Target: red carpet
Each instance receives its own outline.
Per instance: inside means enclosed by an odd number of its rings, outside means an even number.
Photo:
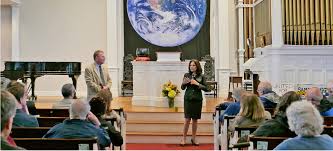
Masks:
[[[129,150],[213,150],[214,148],[213,144],[200,144],[200,146],[193,146],[189,144],[187,144],[183,147],[178,145],[179,144],[126,144],[126,149]]]

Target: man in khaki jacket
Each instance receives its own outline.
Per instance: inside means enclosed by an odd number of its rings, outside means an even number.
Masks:
[[[93,57],[95,61],[94,63],[88,66],[85,70],[85,78],[87,86],[87,99],[89,100],[97,94],[100,90],[104,89],[108,89],[110,90],[112,83],[108,70],[108,67],[105,63],[104,65],[105,59],[104,52],[101,50],[96,50],[94,53]]]

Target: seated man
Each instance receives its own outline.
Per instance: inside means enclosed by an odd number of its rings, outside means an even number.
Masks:
[[[29,114],[29,113],[27,105],[27,96],[28,98],[27,90],[26,86],[24,84],[17,82],[12,82],[8,85],[7,90],[14,95],[17,101],[16,106],[16,114],[14,118],[13,125],[13,127],[39,127],[39,125],[37,119]]]
[[[65,99],[63,99],[58,102],[54,104],[53,105],[52,109],[68,109],[73,101],[73,100],[75,93],[75,88],[73,84],[70,83],[63,85],[61,92],[62,90],[62,94],[64,98]]]
[[[16,100],[14,96],[10,93],[8,91],[2,90],[1,91],[1,144],[0,149],[3,150],[20,150],[24,148],[22,148],[13,146],[7,141],[12,128],[13,119],[15,115],[16,105]]]
[[[225,114],[226,115],[237,115],[239,113],[240,107],[240,99],[242,95],[245,91],[244,89],[240,88],[236,88],[233,90],[232,97],[234,98],[235,102],[228,105],[228,106],[222,115],[220,115],[219,120],[221,122],[223,122]]]
[[[91,107],[91,111],[98,119],[101,123],[101,127],[103,127],[108,133],[110,137],[112,144],[116,146],[121,146],[123,143],[123,139],[120,132],[116,131],[114,126],[112,125],[110,121],[106,121],[104,118],[104,116],[106,112],[107,107],[106,106],[107,103],[103,98],[99,97],[93,97],[90,101],[89,103]]]
[[[106,147],[109,147],[111,142],[109,137],[106,131],[101,127],[101,123],[98,121],[97,117],[90,112],[90,107],[87,101],[80,100],[78,99],[79,100],[74,100],[70,107],[69,112],[70,110],[70,119],[65,120],[64,122],[56,125],[49,130],[43,137],[46,138],[88,138],[97,137],[98,142],[100,145],[102,149]]]
[[[333,116],[333,111],[331,103],[326,99],[325,98],[321,93],[320,89],[317,87],[312,87],[306,91],[306,100],[312,103],[319,111],[322,116]]]
[[[274,150],[333,150],[333,138],[326,134],[320,135],[323,131],[323,119],[318,111],[310,102],[306,101],[296,101],[290,105],[287,109],[286,114],[288,119],[288,123],[290,130],[295,132],[297,135],[296,137],[287,139],[277,146]]]
[[[264,106],[264,108],[275,108],[280,101],[280,97],[273,91],[272,90],[272,86],[270,82],[264,81],[259,83],[257,91],[260,97],[260,99]]]

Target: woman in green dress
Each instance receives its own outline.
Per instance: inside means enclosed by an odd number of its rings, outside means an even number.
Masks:
[[[182,90],[186,89],[184,97],[184,108],[185,120],[183,132],[183,137],[180,143],[181,146],[184,146],[185,144],[187,133],[191,120],[192,118],[192,137],[191,141],[192,145],[198,146],[199,144],[196,139],[197,123],[198,119],[201,119],[202,101],[203,99],[201,90],[208,91],[209,91],[207,86],[205,77],[202,73],[202,69],[198,60],[196,60],[192,59],[189,63],[189,68],[188,66],[189,72],[185,74],[184,73],[183,81],[181,87]]]

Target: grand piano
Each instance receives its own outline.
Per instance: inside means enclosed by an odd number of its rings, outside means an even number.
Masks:
[[[27,81],[27,77],[31,79],[31,84],[30,82],[29,90],[31,90],[31,98],[32,100],[36,100],[35,91],[34,93],[35,86],[35,82],[36,78],[37,78],[44,75],[68,75],[72,80],[75,87],[76,89],[77,83],[77,79],[81,73],[81,62],[33,62],[11,61],[6,61],[5,63],[5,67],[4,71],[1,72],[1,76],[3,76],[11,80],[15,80],[22,79],[23,83]],[[76,99],[76,95],[75,93],[75,97]]]

